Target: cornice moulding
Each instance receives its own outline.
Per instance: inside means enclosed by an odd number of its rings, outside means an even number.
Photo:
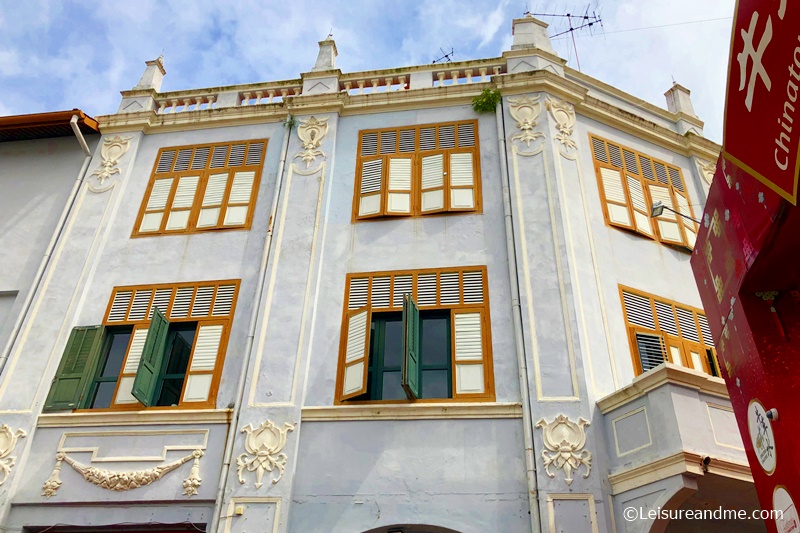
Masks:
[[[648,463],[621,471],[609,474],[608,479],[611,486],[611,494],[615,495],[677,475],[684,474],[695,476],[703,476],[706,472],[712,474],[753,483],[753,478],[748,464],[712,457],[706,471],[703,470],[702,462],[706,455],[684,450],[669,456],[652,461]]]
[[[695,390],[702,393],[727,399],[729,398],[726,385],[722,378],[715,378],[695,371],[687,370],[682,367],[665,362],[662,368],[649,371],[635,378],[632,383],[597,401],[597,405],[604,415],[623,406],[628,403],[644,396],[657,388],[667,385],[674,385]]]
[[[522,418],[522,408],[520,403],[491,403],[471,402],[467,403],[387,404],[323,406],[303,407],[301,414],[301,421],[306,422],[369,420],[412,420],[435,419],[475,419]]]
[[[105,426],[195,424],[229,424],[231,417],[232,409],[207,409],[205,410],[161,410],[88,412],[41,414],[38,419],[36,427],[82,427]]]

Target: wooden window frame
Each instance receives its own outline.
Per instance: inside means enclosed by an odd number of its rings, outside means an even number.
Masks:
[[[689,226],[693,227],[695,240],[699,229],[699,225],[665,209],[663,217],[651,218],[650,213],[653,202],[649,186],[666,187],[674,209],[682,211],[678,197],[685,200],[687,212],[682,214],[695,219],[694,211],[691,204],[689,193],[681,168],[677,166],[611,140],[590,133],[588,138],[606,225],[634,233],[641,236],[690,254],[694,246],[689,234]],[[601,169],[607,169],[621,173],[623,189],[631,222],[629,226],[612,221],[609,213]],[[649,233],[637,229],[634,205],[629,183],[628,176],[642,184],[642,191],[647,210],[646,215],[649,222]],[[657,218],[675,219],[680,235],[680,242],[666,238],[662,234]],[[611,154],[611,145],[619,150],[621,167],[615,165]],[[598,158],[595,142],[603,143],[605,157],[605,161]],[[658,180],[657,164],[663,166],[667,182]],[[645,161],[649,161],[650,174],[656,179],[650,179],[644,171]],[[680,183],[680,188],[673,183],[673,172],[677,172]],[[630,166],[625,151],[632,155],[635,167]],[[616,202],[610,202],[616,205],[621,205]]]
[[[481,178],[478,121],[474,119],[457,121],[364,130],[359,131],[351,222],[379,219],[383,220],[398,217],[414,217],[461,213],[482,214],[482,182]],[[406,158],[412,159],[411,170],[410,213],[388,212],[389,187],[389,161],[393,158]],[[443,191],[443,205],[441,209],[422,212],[422,158],[442,153],[443,157],[443,170],[448,177],[444,180]],[[451,154],[472,153],[474,208],[451,208],[451,191],[471,188],[463,186],[450,186]],[[380,192],[380,209],[378,213],[366,215],[358,215],[361,196],[362,162],[370,160],[382,160],[382,186]],[[423,151],[420,148],[420,130],[435,128],[436,149]],[[473,124],[473,146],[467,147],[459,146],[458,127],[465,124]],[[415,150],[411,152],[400,152],[400,131],[415,131]],[[440,148],[439,132],[441,127],[453,126],[454,135],[454,146],[450,148]],[[396,133],[395,152],[388,154],[381,154],[381,133]],[[362,155],[364,135],[378,134],[376,153],[372,155]]]
[[[705,350],[710,349],[719,376],[719,365],[713,340],[708,344],[701,327],[699,316],[705,316],[705,312],[701,309],[690,306],[630,287],[619,285],[619,292],[628,339],[633,368],[636,376],[643,375],[643,371],[636,341],[636,333],[644,333],[661,336],[664,343],[666,361],[689,369],[702,371],[712,377]],[[624,292],[648,299],[650,306],[655,329],[650,328],[632,323],[629,319],[628,309],[625,304]],[[665,330],[661,326],[655,305],[656,301],[671,307],[678,332],[677,336]],[[679,320],[677,316],[677,307],[692,313],[699,342],[683,336]],[[702,368],[696,369],[688,351],[694,347],[699,348]],[[670,345],[680,349],[681,363],[673,361]]]
[[[335,405],[419,403],[474,402],[495,402],[495,395],[491,331],[490,302],[488,288],[487,266],[458,267],[352,273],[347,274],[345,286],[341,330],[334,399]],[[445,398],[390,400],[362,400],[342,399],[347,339],[348,317],[355,312],[361,311],[366,307],[369,311],[369,319],[367,327],[367,349],[369,353],[369,329],[372,313],[395,312],[402,312],[403,308],[402,302],[395,306],[394,278],[398,276],[412,276],[412,288],[411,293],[420,311],[437,310],[450,310],[451,360],[451,398]],[[482,360],[471,362],[456,362],[455,314],[468,312],[479,312],[481,317],[481,338]],[[483,364],[484,393],[472,394],[457,392],[457,366],[468,364]],[[459,273],[459,304],[441,303],[441,274]],[[464,276],[460,273],[471,273],[480,271],[482,278],[482,303],[466,302],[464,295]],[[419,302],[417,277],[427,274],[436,274],[436,304],[423,304]],[[373,279],[390,276],[389,307],[373,307],[371,299]],[[352,280],[368,278],[367,291],[367,304],[353,309],[348,307]]]
[[[158,151],[147,187],[131,234],[132,238],[182,234],[191,234],[209,231],[248,230],[252,227],[252,222],[268,145],[268,138],[214,143],[164,147]],[[169,214],[173,211],[172,204],[177,191],[180,178],[198,176],[198,183],[195,190],[193,202],[190,209],[186,228],[177,230],[166,230]],[[219,209],[217,224],[213,226],[197,227],[203,201],[210,175],[227,173],[228,177]],[[141,231],[141,225],[147,212],[147,206],[157,180],[173,179],[164,209],[150,211],[163,213],[158,231]],[[255,172],[249,201],[246,205],[242,203],[230,204],[230,197],[235,174],[249,171]],[[227,208],[247,205],[248,210],[244,224],[232,225],[224,225]],[[244,144],[248,147],[243,157],[243,164],[238,166],[228,166],[233,146]],[[172,170],[177,164],[179,151],[193,149],[187,170],[176,171]],[[211,168],[213,152],[217,147],[227,147],[225,165],[215,168]],[[205,167],[201,169],[190,169],[198,150],[205,148],[209,150]],[[252,145],[263,144],[258,164],[248,166],[247,159]],[[158,172],[159,163],[163,153],[173,151],[174,155],[169,171]]]
[[[143,409],[152,410],[175,410],[215,408],[223,368],[234,314],[239,292],[240,279],[227,280],[124,286],[115,287],[109,300],[102,324],[107,327],[124,326],[133,326],[133,330],[116,384],[110,407],[95,409],[83,407],[88,404],[89,399],[85,398],[78,410],[95,412],[104,411],[138,411]],[[149,327],[150,321],[149,312],[158,289],[173,289],[165,314],[170,323],[189,322],[197,322],[197,328],[180,398],[183,398],[189,375],[201,375],[210,374],[212,378],[207,402],[181,402],[176,406],[155,406],[145,407],[141,403],[119,404],[115,403],[123,377],[132,377],[136,374],[126,373],[125,370],[136,330]],[[223,330],[220,339],[217,357],[213,371],[190,371],[197,346],[197,339],[201,326],[223,325]],[[187,317],[179,318],[170,316],[178,289],[188,287],[195,289],[188,307]],[[230,309],[226,315],[213,315],[214,306],[217,295],[216,287],[234,285]],[[147,310],[144,314],[145,318],[129,320],[128,315],[133,307],[135,290],[152,290]],[[215,291],[210,303],[208,312],[205,316],[192,315],[192,308],[199,288],[214,287]],[[109,320],[117,293],[131,291],[132,295],[123,320]]]

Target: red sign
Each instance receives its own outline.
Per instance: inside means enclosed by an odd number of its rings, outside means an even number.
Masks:
[[[723,154],[730,160],[793,204],[797,204],[798,174],[800,167],[800,100],[800,3],[786,0],[738,0],[733,27],[729,64],[723,139]]]

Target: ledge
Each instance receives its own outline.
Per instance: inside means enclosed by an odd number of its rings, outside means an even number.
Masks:
[[[438,419],[481,419],[522,418],[522,408],[520,403],[487,403],[473,402],[471,403],[381,404],[368,405],[307,407],[302,408],[301,421],[341,421],[364,420],[415,420]]]
[[[607,413],[645,395],[656,388],[670,384],[691,389],[714,396],[725,398],[729,398],[726,385],[722,378],[717,378],[679,366],[664,362],[662,365],[635,378],[631,384],[597,401],[598,406],[603,414]]]
[[[710,461],[705,468],[702,463],[705,455],[689,451],[682,451],[672,455],[652,461],[648,463],[618,472],[610,473],[608,479],[611,486],[611,494],[615,495],[677,475],[687,474],[695,476],[702,476],[708,473],[753,483],[753,478],[748,464],[711,457]]]
[[[73,412],[64,413],[42,414],[38,416],[37,427],[66,427],[149,425],[193,424],[229,424],[232,409],[205,409],[203,410],[157,410],[135,411]]]

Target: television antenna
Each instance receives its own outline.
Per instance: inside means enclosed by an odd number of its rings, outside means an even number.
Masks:
[[[571,12],[565,13],[531,13],[526,9],[525,15],[540,17],[550,17],[564,19],[567,21],[567,29],[550,36],[551,39],[570,33],[574,51],[576,55],[576,60],[579,72],[581,70],[577,47],[575,39],[575,31],[589,28],[590,35],[593,35],[595,25],[599,25],[603,29],[602,17],[597,13],[597,10],[592,10],[591,14],[589,13],[590,5],[587,5],[583,15],[576,15]]]
[[[449,53],[444,51],[440,46],[440,48],[441,56],[437,58],[432,61],[433,64],[437,63],[446,62],[451,62],[451,59],[454,54],[454,51],[452,47]]]

